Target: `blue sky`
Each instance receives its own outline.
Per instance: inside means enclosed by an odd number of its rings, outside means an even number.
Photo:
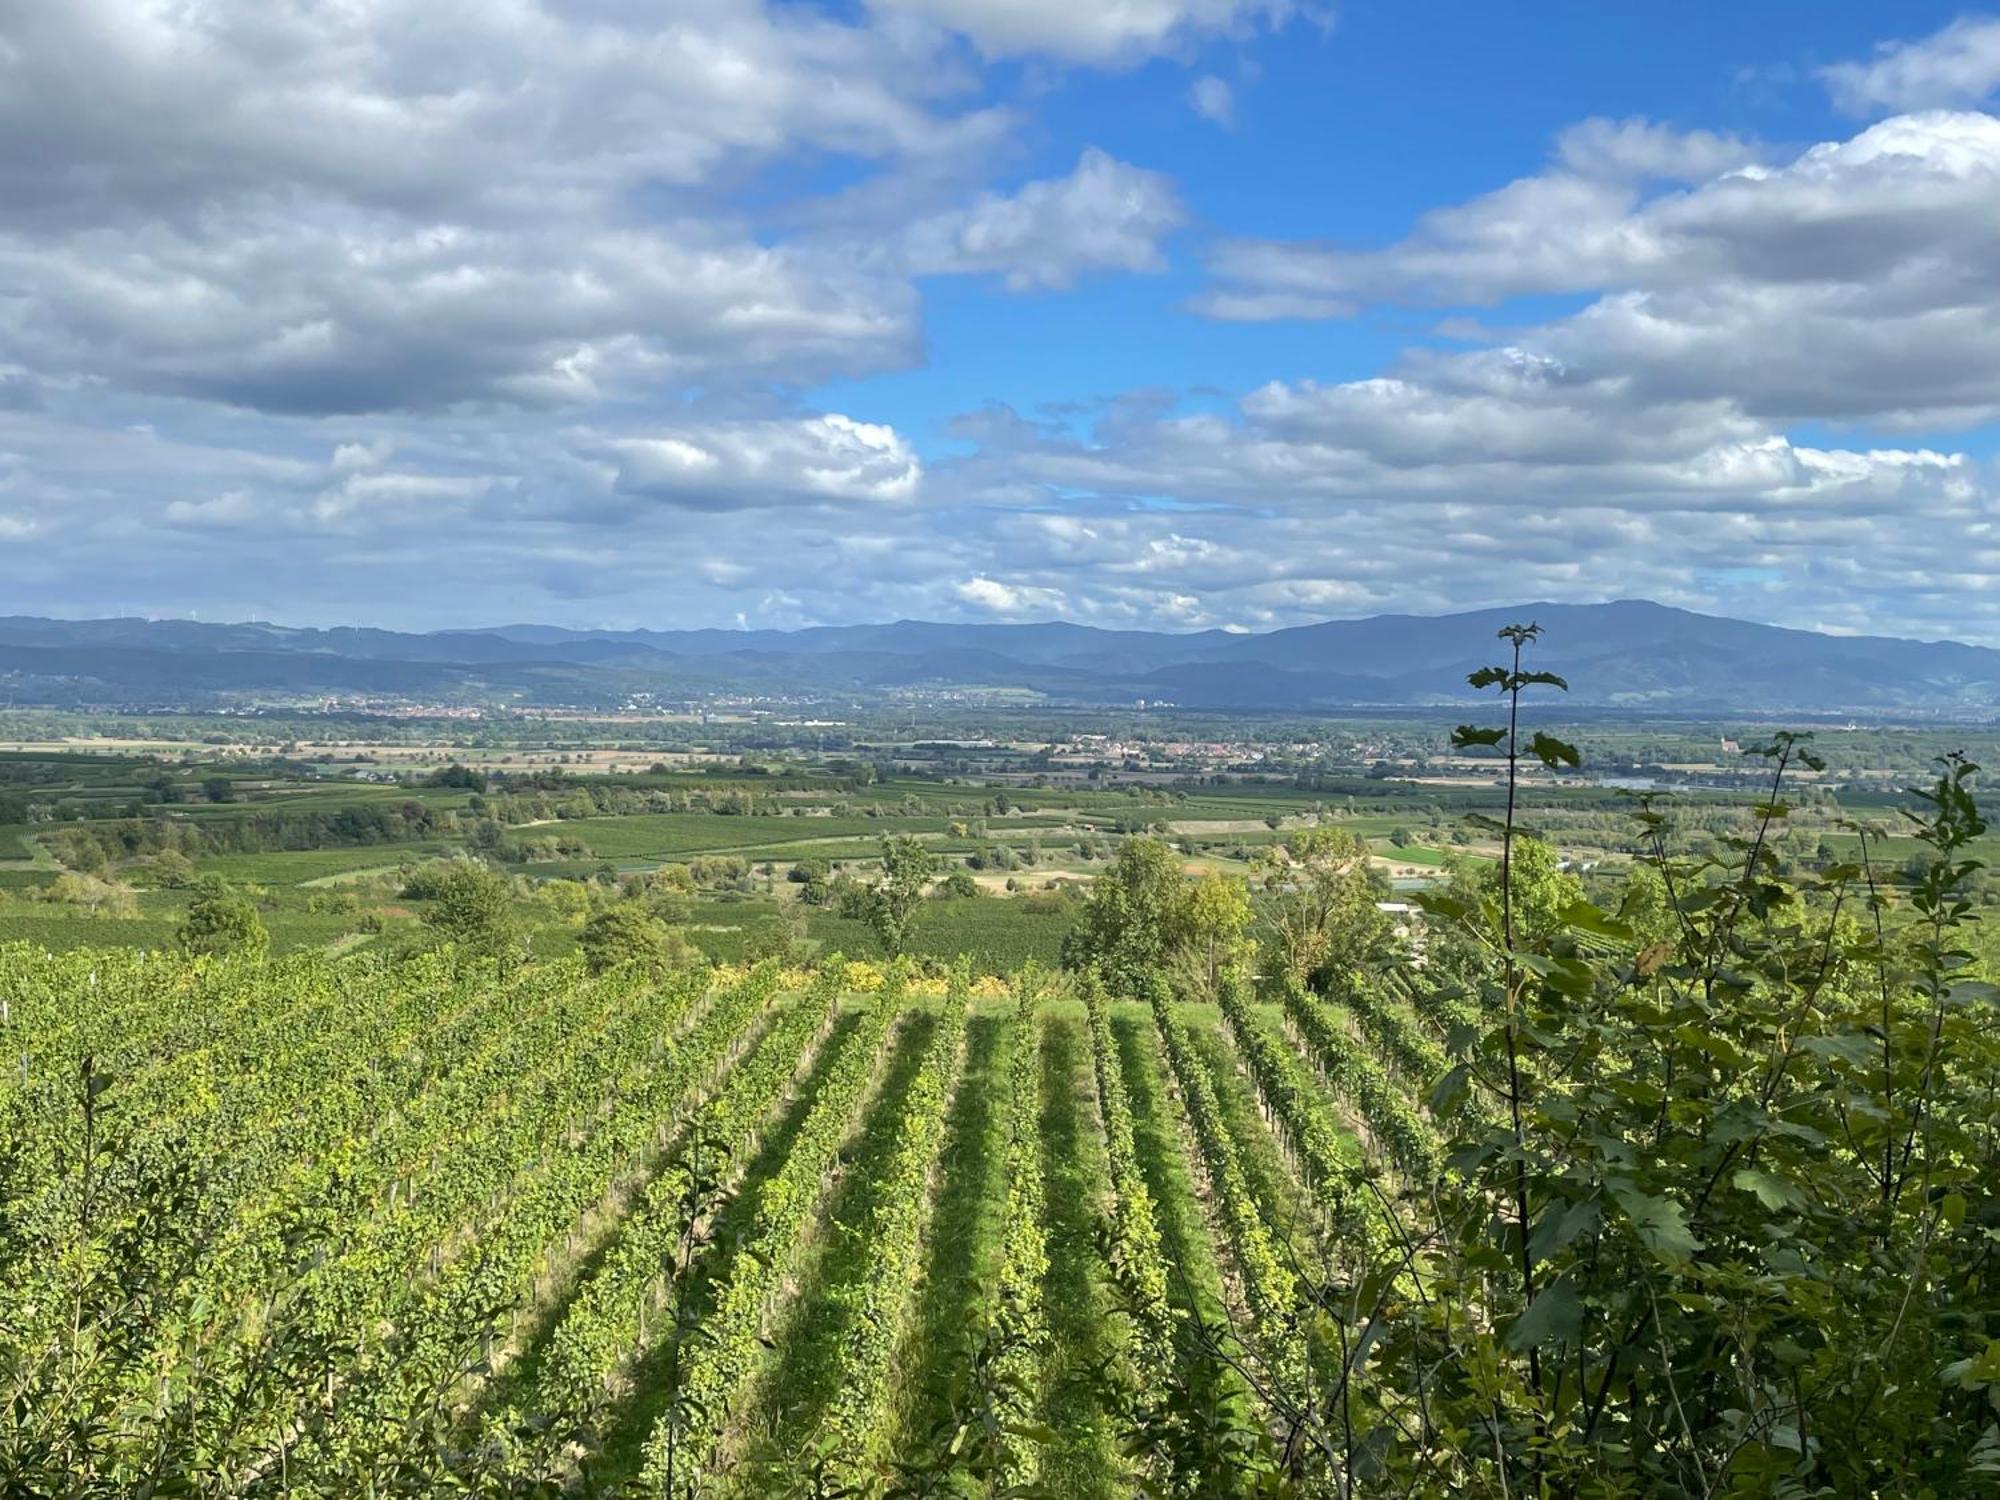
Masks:
[[[19,612],[172,614],[429,627],[528,619],[587,625],[778,625],[915,617],[1261,628],[1332,616],[1637,596],[1793,625],[2000,641],[1994,454],[2000,423],[2000,17],[1946,6],[1311,3],[1307,0],[851,0],[847,3],[363,0],[27,0],[0,17],[0,581]]]
[[[1215,41],[1120,72],[1085,71],[1049,80],[1013,175],[1020,181],[1064,172],[1087,143],[1177,179],[1193,222],[1169,244],[1170,268],[1157,276],[1092,281],[1072,291],[1028,299],[994,297],[989,286],[942,281],[926,289],[927,363],[887,377],[829,383],[814,398],[862,406],[932,448],[952,415],[992,399],[1026,408],[1161,384],[1189,393],[1204,385],[1233,393],[1275,379],[1357,380],[1376,372],[1412,343],[1429,342],[1437,308],[1380,307],[1350,321],[1223,324],[1188,317],[1182,309],[1205,285],[1199,246],[1204,233],[1377,244],[1393,241],[1435,205],[1467,199],[1542,166],[1559,131],[1587,117],[1633,117],[1804,145],[1850,132],[1854,122],[1837,111],[1812,69],[1867,54],[1885,37],[1882,6],[1781,0],[1753,6],[1631,6],[1575,1],[1523,7],[1417,2],[1342,4],[1327,21]],[[1193,77],[1225,79],[1236,98],[1235,125],[1221,130],[1187,105]],[[1897,9],[1897,35],[1922,35],[1957,18],[1958,6],[1915,3]],[[1580,297],[1476,309],[1493,317],[1538,320]]]

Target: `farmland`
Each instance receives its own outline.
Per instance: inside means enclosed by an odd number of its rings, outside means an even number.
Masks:
[[[106,759],[82,768],[34,762],[26,804],[113,803],[15,824],[0,930],[0,1479],[24,1495],[1319,1496],[1671,1493],[1687,1472],[1728,1470],[1732,1493],[1893,1491],[1912,1477],[2000,1474],[2000,1327],[1996,988],[1980,942],[1986,834],[1964,762],[1950,762],[1894,834],[1825,800],[1690,798],[1676,819],[1525,773],[1518,828],[1487,788],[1232,786],[1102,790],[674,771],[468,784],[464,768],[378,788],[238,767],[231,782]],[[1725,1369],[1757,1408],[1692,1414],[1661,1391]],[[1861,1349],[1894,1379],[1847,1378]],[[1777,740],[1779,775],[1807,742]],[[1391,901],[1391,869],[1423,889]]]
[[[422,945],[426,901],[410,895],[412,871],[438,859],[476,857],[508,873],[523,939],[546,957],[571,951],[590,912],[638,883],[684,869],[692,889],[657,904],[661,917],[715,962],[882,952],[875,934],[832,901],[803,900],[798,871],[823,867],[834,882],[874,879],[885,837],[914,837],[972,880],[968,891],[928,904],[912,925],[911,952],[941,962],[963,952],[997,971],[1056,959],[1075,916],[1075,897],[1134,834],[1169,839],[1189,872],[1263,883],[1274,848],[1304,829],[1332,825],[1366,840],[1377,869],[1402,893],[1449,879],[1451,867],[1491,860],[1495,843],[1468,819],[1501,807],[1492,763],[1438,754],[1436,728],[1421,722],[1321,729],[1346,759],[1296,760],[1286,772],[1118,781],[1143,741],[1052,779],[1051,742],[1003,740],[978,763],[951,758],[948,743],[885,741],[868,751],[719,753],[729,729],[673,726],[679,747],[592,751],[586,724],[522,725],[513,745],[463,738],[463,725],[380,723],[376,740],[211,743],[243,722],[195,720],[177,741],[144,720],[103,723],[94,736],[16,741],[0,760],[0,935],[59,949],[95,946],[161,947],[180,929],[197,885],[221,885],[255,903],[275,951],[405,952]],[[1811,784],[1779,850],[1789,866],[1822,862],[1854,851],[1847,818],[1889,816],[1890,800],[1869,788],[1933,737],[1880,733],[1849,749],[1858,787],[1835,799]],[[1579,779],[1541,778],[1524,788],[1524,812],[1535,832],[1581,863],[1625,869],[1636,850],[1627,796]],[[1755,795],[1734,771],[1730,786],[1685,788],[1676,801],[1674,852],[1713,846]],[[1674,738],[1599,725],[1586,730],[1620,765],[1703,742],[1695,729]],[[1877,841],[1884,858],[1905,862],[1919,847],[1907,836]],[[184,854],[189,864],[170,877],[157,860],[161,850]],[[1272,735],[1296,746],[1303,728],[1273,726]],[[647,725],[603,725],[597,731],[638,732]]]
[[[943,982],[832,960],[814,971],[724,970],[649,983],[589,978],[571,961],[510,981],[465,978],[435,964],[392,972],[301,957],[263,970],[102,952],[50,960],[17,948],[4,955],[13,1190],[51,1244],[161,1209],[171,1161],[202,1163],[203,1222],[159,1224],[146,1253],[186,1266],[182,1280],[155,1289],[154,1325],[199,1338],[217,1361],[270,1360],[286,1379],[246,1414],[240,1387],[196,1381],[97,1414],[121,1432],[145,1421],[229,1426],[214,1483],[286,1492],[352,1494],[386,1460],[382,1419],[424,1406],[476,1436],[528,1412],[589,1440],[566,1459],[601,1483],[686,1486],[727,1474],[731,1494],[773,1494],[808,1450],[851,1480],[940,1461],[939,1434],[987,1341],[1013,1325],[1046,1329],[1020,1415],[1069,1435],[1046,1454],[1011,1444],[1006,1468],[1064,1494],[1122,1493],[1134,1480],[1093,1368],[1142,1352],[1115,1316],[1097,1224],[1118,1211],[1117,1163],[1144,1141],[1151,1199],[1201,1273],[1204,1305],[1220,1306],[1225,1259],[1194,1192],[1209,1151],[1242,1152],[1256,1173],[1245,1211],[1306,1240],[1334,1230],[1323,1202],[1262,1125],[1219,1015],[973,980],[965,968]],[[30,1347],[48,1337],[46,1285],[11,1274],[1,1321]],[[1358,1164],[1367,1120],[1353,1100],[1315,1080],[1311,1105]],[[1228,1108],[1199,1148],[1176,1091],[1219,1091]],[[104,1177],[94,1202],[66,1192],[65,1165],[88,1163]],[[150,1445],[136,1440],[105,1476],[137,1486]],[[280,1230],[286,1223],[329,1226],[308,1264]],[[83,1058],[103,1087],[80,1118],[72,1097]],[[1129,1101],[1105,1111],[1091,1078],[1130,1079]],[[118,1275],[119,1243],[107,1237],[95,1275]],[[124,1351],[145,1368],[171,1349]]]

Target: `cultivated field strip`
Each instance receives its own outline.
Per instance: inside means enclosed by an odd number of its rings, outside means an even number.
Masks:
[[[1284,1013],[1294,1043],[1309,1057],[1332,1091],[1353,1104],[1360,1122],[1383,1156],[1411,1177],[1420,1181],[1433,1178],[1442,1167],[1443,1146],[1439,1136],[1406,1087],[1398,1083],[1367,1041],[1339,1010],[1301,989],[1289,987],[1284,996]]]
[[[582,1284],[557,1325],[539,1374],[543,1404],[587,1415],[607,1398],[628,1367],[663,1332],[658,1323],[677,1243],[697,1229],[710,1207],[699,1196],[706,1172],[729,1180],[753,1155],[779,1101],[833,1030],[843,1000],[841,964],[830,964],[805,996],[790,1006],[727,1080],[687,1121],[686,1140],[634,1202],[608,1255]]]
[[[1249,1320],[1249,1339],[1282,1379],[1296,1385],[1294,1340],[1295,1276],[1279,1236],[1272,1231],[1269,1205],[1260,1201],[1211,1076],[1187,1023],[1177,1012],[1163,985],[1157,985],[1149,998],[1175,1086],[1233,1260]]]
[[[262,966],[117,955],[68,960],[0,949],[9,1069],[0,1129],[21,1234],[72,1239],[117,1183],[77,1189],[87,1096],[109,1108],[125,1151],[200,1161],[215,1234],[182,1277],[158,1338],[199,1341],[241,1378],[154,1392],[125,1417],[221,1427],[259,1362],[304,1347],[287,1400],[218,1449],[216,1493],[350,1493],[421,1430],[431,1462],[537,1438],[575,1483],[672,1495],[873,1494],[963,1465],[957,1486],[1107,1497],[1191,1477],[1137,1474],[1127,1453],[1134,1415],[1205,1343],[1283,1383],[1323,1356],[1300,1331],[1301,1270],[1381,1235],[1363,1178],[1384,1165],[1408,1183],[1440,1169],[1440,1133],[1419,1102],[1445,1054],[1437,1032],[1403,992],[1358,977],[1326,999],[1299,993],[1263,1001],[1232,981],[1207,1006],[1180,1003],[1158,982],[1118,995],[1091,981],[1003,986],[830,961],[802,974],[759,968],[590,977],[572,960],[501,976],[424,960],[395,968],[301,960]],[[50,1312],[0,1287],[0,1323],[31,1341]],[[1226,1399],[1277,1428],[1279,1413],[1233,1373]]]
[[[884,1060],[882,1045],[900,1017],[899,991],[891,986],[874,997],[855,1036],[848,1040],[798,1134],[782,1169],[760,1192],[756,1222],[746,1242],[736,1250],[703,1332],[705,1336],[682,1367],[676,1403],[665,1412],[646,1443],[643,1473],[647,1483],[669,1492],[716,1467],[737,1393],[752,1377],[766,1348],[762,1336],[826,1191],[836,1157]]]

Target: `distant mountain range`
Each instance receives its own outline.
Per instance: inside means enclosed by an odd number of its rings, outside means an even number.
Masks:
[[[1548,632],[1533,661],[1569,678],[1572,705],[1700,712],[1844,711],[1985,717],[2000,709],[2000,651],[1956,643],[1832,636],[1694,613],[1639,600],[1587,605],[1536,604],[1440,616],[1385,615],[1260,633],[1115,631],[1073,624],[956,624],[915,621],[795,630],[583,631],[531,625],[426,633],[120,618],[74,621],[0,616],[0,704],[163,707],[365,698],[608,708],[643,693],[665,700],[741,695],[846,700],[908,690],[1016,689],[1070,704],[1165,703],[1207,710],[1297,710],[1465,702],[1467,671],[1498,657],[1497,628],[1532,619]]]

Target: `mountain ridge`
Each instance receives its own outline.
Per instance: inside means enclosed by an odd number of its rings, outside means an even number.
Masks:
[[[1592,604],[1541,602],[1436,615],[1379,615],[1257,632],[1115,630],[1068,621],[951,623],[914,620],[790,630],[609,630],[521,624],[410,633],[366,626],[290,627],[257,621],[219,623],[127,617],[66,621],[33,616],[0,616],[0,697],[18,704],[196,706],[359,695],[437,702],[504,702],[526,707],[609,706],[643,696],[664,700],[737,696],[851,699],[877,693],[1009,688],[1066,704],[1171,703],[1193,709],[1307,711],[1359,706],[1434,705],[1468,701],[1465,674],[1499,657],[1495,631],[1507,623],[1536,621],[1548,632],[1532,653],[1537,665],[1569,677],[1574,705],[1696,711],[1779,710],[1897,712],[1981,716],[2000,711],[2000,650],[1958,642],[1823,633],[1699,613],[1641,599]]]

